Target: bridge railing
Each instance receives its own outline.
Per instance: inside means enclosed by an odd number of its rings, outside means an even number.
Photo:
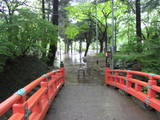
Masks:
[[[149,106],[150,106],[160,112],[160,98],[159,100],[160,86],[158,85],[158,81],[160,81],[160,76],[155,74],[149,73],[140,72],[136,71],[124,70],[111,70],[110,68],[106,68],[105,75],[105,83],[106,85],[110,85],[120,89],[135,97],[141,101],[145,103]],[[138,78],[142,77],[146,79],[146,81],[143,81]],[[135,76],[139,76],[140,77],[135,77]]]
[[[12,108],[12,114],[8,120],[43,120],[47,112],[50,105],[60,88],[64,83],[64,68],[60,68],[60,69],[48,73],[35,80],[23,88],[19,90],[9,98],[0,104],[0,116],[4,115],[8,110]],[[27,95],[34,89],[38,89],[36,92],[29,96]]]

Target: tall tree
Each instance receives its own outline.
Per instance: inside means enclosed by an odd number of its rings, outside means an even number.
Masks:
[[[59,0],[53,0],[52,3],[53,7],[52,18],[52,24],[57,26],[58,28],[58,19],[59,15],[58,14]],[[48,59],[49,57],[48,65],[50,66],[54,65],[55,56],[56,56],[57,47],[57,43],[50,43],[50,47],[49,54]],[[56,38],[58,41],[58,30],[57,28],[56,34]]]
[[[42,18],[45,19],[45,0],[42,0]]]
[[[136,0],[136,31],[137,39],[137,43],[141,45],[142,40],[142,36],[141,25],[141,7],[140,0]],[[139,45],[138,47],[138,51],[142,51],[140,49],[142,48],[139,48]]]

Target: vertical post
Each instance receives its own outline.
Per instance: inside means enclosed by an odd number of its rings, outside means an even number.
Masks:
[[[110,77],[110,72],[111,70],[108,66],[105,70],[105,84],[108,85],[109,85]]]
[[[31,114],[30,109],[29,111],[28,106],[26,102],[26,94],[25,96],[26,91],[23,89],[21,89],[15,93],[21,96],[21,100],[20,98],[16,104],[13,104],[12,108],[13,112],[13,114],[19,113],[20,114],[24,115],[24,119],[23,117],[24,120],[28,119],[30,114]],[[12,119],[11,117],[10,119]]]
[[[116,86],[119,87],[117,86],[118,84],[117,85],[118,81],[119,72],[116,71],[114,75],[114,84],[116,88]]]
[[[152,89],[152,85],[157,85],[157,83],[155,79],[153,78],[154,74],[150,74],[150,75],[147,88],[148,88],[147,95],[148,98],[155,98],[156,96],[156,92]]]
[[[43,114],[44,117],[45,113],[48,109],[49,108],[49,103],[50,101],[49,101],[49,89],[50,89],[48,85],[48,82],[41,82],[41,87],[42,89],[46,89],[46,92],[41,97],[39,101],[39,105],[38,106],[40,106],[38,107],[40,109],[43,110],[42,114]],[[47,106],[45,106],[45,108],[44,108],[44,105],[47,105]],[[43,110],[43,107],[45,110]],[[53,93],[52,94],[53,94]],[[45,112],[44,111],[45,111]]]
[[[13,115],[17,113],[21,114],[25,117],[23,118],[24,120],[29,118],[29,116],[26,116],[26,113],[28,109],[27,104],[28,103],[16,103],[18,104],[14,104],[12,108],[13,110],[13,114],[12,112]],[[12,118],[13,117],[9,118],[12,119]]]
[[[132,77],[132,75],[128,70],[127,74],[126,78],[127,76],[126,81],[126,91],[127,93],[129,88],[130,89],[132,85],[132,82],[130,80]]]
[[[56,92],[56,83],[55,78],[56,80],[55,72],[53,72],[51,76],[51,82],[55,82],[50,86],[49,91],[49,101],[50,103],[55,96]]]
[[[48,101],[49,98],[48,95],[49,97],[48,93],[49,87],[48,86],[48,82],[41,82],[41,88],[46,89],[46,92],[41,98],[42,105],[44,101],[45,102]]]
[[[135,89],[138,93],[139,92],[142,90],[142,86],[137,83],[135,83]]]

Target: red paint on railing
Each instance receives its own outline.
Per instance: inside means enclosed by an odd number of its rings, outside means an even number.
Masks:
[[[4,115],[8,110],[12,108],[12,112],[13,112],[11,116],[8,120],[43,120],[46,114],[51,103],[54,99],[59,89],[64,83],[64,68],[60,68],[59,70],[53,71],[46,74],[35,80],[20,90],[18,91],[9,98],[0,104],[0,116]],[[38,86],[39,84],[40,86],[40,88],[31,96],[27,99],[26,97],[28,93]]]
[[[158,99],[157,98],[158,93],[160,93],[160,86],[157,85],[157,80],[160,80],[160,76],[151,73],[147,73],[135,71],[125,70],[111,70],[110,68],[106,68],[105,73],[105,83],[106,85],[110,85],[118,88],[124,91],[140,100],[153,108],[160,112],[160,100]],[[133,78],[133,74],[134,75],[142,76],[148,78],[148,82],[146,82]],[[145,94],[142,88],[144,87],[148,89],[147,90]],[[123,73],[124,75],[121,74]]]

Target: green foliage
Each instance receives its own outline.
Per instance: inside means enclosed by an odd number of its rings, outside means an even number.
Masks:
[[[16,12],[18,13],[12,16],[13,17],[9,16],[11,20],[10,22],[4,21],[3,20],[0,24],[0,58],[1,56],[0,63],[0,68],[2,69],[7,59],[12,59],[15,57],[19,56],[32,55],[37,55],[39,58],[42,53],[47,51],[46,47],[48,43],[54,44],[56,43],[55,34],[56,30],[56,26],[54,26],[46,20],[41,19],[37,14],[27,9],[21,9]]]
[[[71,22],[73,22],[77,24],[82,23],[84,24],[82,26],[78,25],[79,29],[79,33],[78,34],[81,38],[79,39],[84,39],[83,34],[89,30],[86,30],[92,28],[92,30],[91,30],[94,35],[92,33],[92,36],[96,37],[95,36],[96,23],[97,25],[99,34],[98,38],[100,42],[103,42],[105,40],[109,42],[107,43],[112,43],[110,42],[112,31],[112,24],[111,26],[112,20],[112,16],[111,11],[112,13],[111,3],[112,5],[111,1],[108,1],[104,2],[100,2],[96,4],[93,2],[88,2],[82,3],[75,5],[71,5],[66,8],[66,9],[68,13],[68,18],[70,18]],[[127,5],[124,4],[119,1],[115,1],[115,7],[116,5],[115,13],[115,17],[116,17],[118,21],[121,16],[122,18],[124,13],[125,14],[127,9]],[[93,37],[92,40],[89,41],[85,40],[88,42],[94,42]],[[72,29],[68,30],[69,29],[65,29],[67,30],[66,33],[71,30],[72,32]],[[108,36],[108,39],[105,39],[106,36]],[[90,32],[86,33],[89,34],[90,34]],[[71,26],[67,27],[67,28],[71,28],[69,27]],[[105,35],[106,34],[108,35]]]
[[[82,22],[81,21],[88,18],[87,14],[90,10],[94,10],[92,8],[93,5],[89,2],[84,3],[86,4],[81,4],[83,3],[76,5],[72,6],[68,6],[66,9],[68,12],[68,18],[69,18],[78,22]],[[95,11],[96,10],[92,11],[95,12]]]
[[[157,53],[160,49],[160,26],[159,22],[160,18],[159,19],[160,11],[158,1],[158,0],[151,1],[149,0],[142,0],[141,3],[142,12],[141,13],[141,18],[142,38],[142,43],[138,43],[137,40],[135,27],[136,29],[136,21],[134,8],[133,4],[135,3],[132,1],[123,0],[123,2],[122,3],[127,5],[126,12],[122,12],[125,14],[120,14],[117,18],[117,27],[118,31],[117,38],[117,42],[118,48],[120,52],[119,52],[115,55],[116,59],[121,59],[125,61],[132,61],[137,60],[138,62],[141,66],[142,71],[160,74],[160,68],[159,70],[160,62],[160,55]],[[137,50],[140,46],[143,50],[141,52],[137,52]]]
[[[67,35],[67,38],[72,39],[76,37],[76,36],[79,32],[79,30],[78,26],[77,26],[73,24],[69,24],[65,30],[65,34]]]
[[[116,58],[118,59],[122,59],[126,61],[132,61],[137,60],[141,65],[142,71],[150,73],[155,73],[160,74],[160,67],[159,69],[160,63],[160,55],[156,52],[159,51],[160,51],[160,39],[158,38],[154,38],[156,39],[149,39],[144,41],[143,46],[143,51],[142,53],[138,53],[136,50],[137,46],[137,43],[132,42],[131,44],[127,44],[122,48],[120,53],[117,53]]]

